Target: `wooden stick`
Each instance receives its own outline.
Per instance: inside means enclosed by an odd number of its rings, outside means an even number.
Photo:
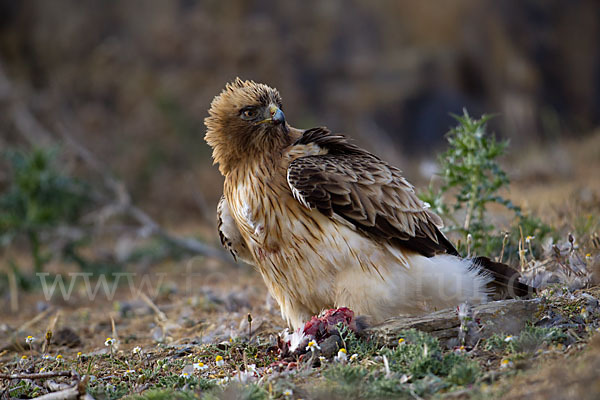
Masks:
[[[143,301],[156,313],[158,318],[160,322],[166,322],[168,319],[165,313],[163,313],[149,297],[144,293],[140,291],[139,294]]]
[[[71,377],[76,375],[71,371],[52,371],[50,372],[39,373],[25,374],[27,373],[19,374],[8,374],[0,373],[0,379],[43,379],[55,377]]]

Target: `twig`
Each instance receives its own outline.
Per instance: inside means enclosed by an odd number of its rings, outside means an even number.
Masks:
[[[508,241],[509,236],[508,233],[504,233],[504,235],[502,243],[502,247],[498,262],[501,263],[503,262],[503,258],[505,250],[506,245]]]
[[[11,312],[15,313],[19,310],[18,292],[18,287],[15,272],[13,268],[9,268],[8,274],[8,278],[10,298],[10,306]]]
[[[8,374],[0,373],[0,379],[43,379],[55,377],[72,377],[77,375],[70,371],[53,371],[51,372],[38,373],[28,374]]]
[[[111,314],[110,318],[111,322],[112,334],[112,338],[114,342],[110,347],[111,352],[112,354],[113,350],[118,350],[120,346],[119,347],[119,343],[120,343],[118,334],[113,316]]]
[[[145,293],[141,292],[139,292],[142,299],[157,315],[158,320],[163,323],[167,321],[168,319],[165,313],[162,312],[156,305]]]

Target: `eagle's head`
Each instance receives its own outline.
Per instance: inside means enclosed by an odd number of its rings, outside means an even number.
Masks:
[[[266,85],[236,78],[234,82],[228,83],[223,91],[213,99],[209,111],[209,115],[205,120],[207,131],[204,139],[213,149],[214,162],[219,164],[219,169],[224,176],[236,165],[257,155],[272,151],[286,142],[289,128],[286,123],[282,108],[281,98],[277,90]]]

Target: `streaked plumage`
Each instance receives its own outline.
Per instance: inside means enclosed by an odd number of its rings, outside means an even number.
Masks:
[[[339,135],[332,135],[325,127],[303,131],[290,127],[283,118],[281,99],[277,91],[265,85],[238,79],[213,100],[206,123],[207,129],[206,140],[213,149],[213,157],[225,179],[224,194],[218,207],[219,231],[223,245],[237,257],[255,266],[263,277],[270,292],[280,305],[283,316],[295,329],[323,309],[345,306],[375,322],[396,315],[415,314],[456,305],[464,301],[479,303],[487,300],[491,276],[469,261],[459,258],[455,249],[440,231],[443,222],[437,215],[425,208],[399,170]]]

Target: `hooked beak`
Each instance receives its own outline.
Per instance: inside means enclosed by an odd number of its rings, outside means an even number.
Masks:
[[[271,123],[275,125],[284,124],[285,122],[285,118],[284,114],[278,107],[273,104],[270,104],[268,110],[270,117],[258,122],[258,124],[269,123]]]

